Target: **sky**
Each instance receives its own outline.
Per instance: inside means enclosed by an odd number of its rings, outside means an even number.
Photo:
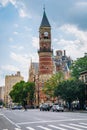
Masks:
[[[0,86],[4,86],[5,84],[5,76],[7,75],[16,74],[17,71],[20,71],[22,76],[23,76],[25,81],[29,80],[28,79],[29,68],[31,60],[31,58],[33,62],[38,62],[38,54],[37,52],[39,48],[39,29],[41,22],[43,14],[43,9],[45,5],[45,11],[48,19],[51,26],[52,47],[54,51],[54,56],[56,50],[66,50],[66,55],[71,57],[73,61],[74,60],[77,60],[76,59],[84,56],[84,53],[87,53],[87,0],[0,0]]]

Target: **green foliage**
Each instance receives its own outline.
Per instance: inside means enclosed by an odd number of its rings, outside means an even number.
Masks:
[[[25,97],[23,89],[25,83],[26,82],[22,81],[18,83],[16,83],[13,87],[13,88],[9,94],[13,101],[14,102],[21,103],[21,101],[23,98],[24,95]]]
[[[64,76],[62,72],[57,72],[59,73],[53,74],[51,78],[45,82],[43,90],[45,94],[52,96],[54,96],[54,89],[59,83],[59,82],[64,80]]]
[[[73,76],[77,79],[79,79],[80,73],[83,71],[87,70],[87,56],[81,58],[79,58],[75,61],[72,63],[71,67],[71,71],[72,73],[71,72],[72,76]]]
[[[35,93],[35,83],[31,82],[27,82],[25,85],[27,96],[28,99],[29,97],[29,101],[31,102],[31,105],[34,100],[36,98],[34,97]]]
[[[73,102],[73,101],[78,99],[80,102],[81,104],[83,100],[83,104],[85,100],[85,85],[82,81],[78,80],[65,80],[67,81],[60,82],[58,86],[55,88],[54,93],[54,94],[56,97],[61,96],[62,99],[69,103]]]
[[[33,101],[34,97],[35,88],[35,84],[32,82],[26,82],[22,81],[18,83],[13,86],[13,88],[9,94],[11,97],[13,101],[14,102],[23,104],[23,102],[25,99],[26,101],[28,97],[30,101],[31,99],[31,103]]]
[[[3,105],[3,101],[4,100],[0,99],[0,105]]]

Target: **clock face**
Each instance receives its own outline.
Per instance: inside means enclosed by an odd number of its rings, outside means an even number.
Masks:
[[[48,36],[48,32],[44,32],[44,36],[48,37],[46,36]]]

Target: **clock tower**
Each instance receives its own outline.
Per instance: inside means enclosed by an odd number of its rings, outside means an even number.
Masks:
[[[39,48],[38,52],[39,58],[39,76],[42,77],[43,81],[44,81],[50,77],[53,73],[53,65],[52,58],[53,50],[51,48],[51,27],[46,15],[45,10],[46,9],[44,9],[42,21],[39,29]]]

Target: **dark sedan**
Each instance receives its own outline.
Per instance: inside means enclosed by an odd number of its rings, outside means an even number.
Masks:
[[[40,108],[40,111],[48,111],[52,108],[51,107],[49,104],[43,103],[45,104],[41,104],[39,108]]]
[[[21,110],[23,107],[21,105],[16,105],[12,107],[12,110],[18,110],[16,109]]]

